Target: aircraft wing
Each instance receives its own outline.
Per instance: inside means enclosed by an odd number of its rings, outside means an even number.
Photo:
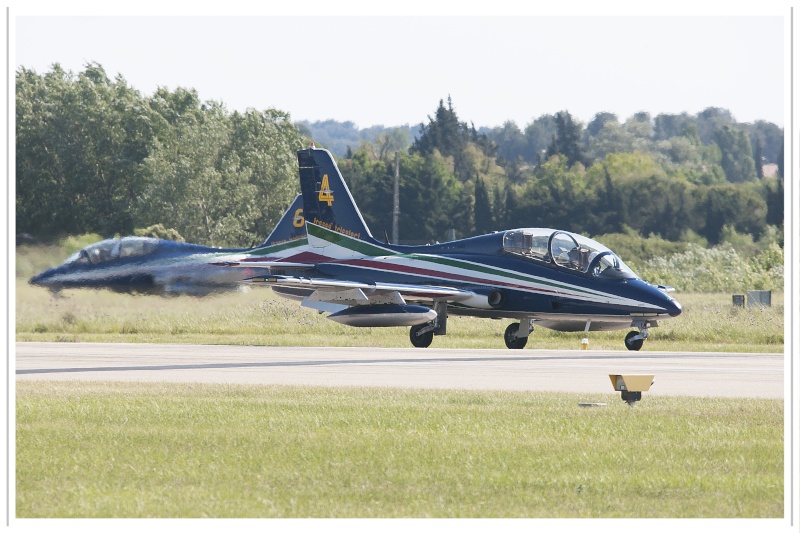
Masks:
[[[461,301],[476,296],[473,292],[450,287],[387,283],[369,283],[346,280],[319,278],[311,278],[296,276],[257,276],[244,281],[256,283],[265,283],[272,286],[307,289],[330,294],[332,301],[337,298],[337,293],[348,293],[352,291],[360,291],[371,300],[371,296],[376,296],[395,293],[413,299],[440,299],[450,301]],[[285,263],[278,263],[274,266],[281,266]]]

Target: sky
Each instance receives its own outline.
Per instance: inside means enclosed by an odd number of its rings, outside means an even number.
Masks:
[[[112,79],[118,74],[146,96],[160,87],[197,89],[200,99],[222,101],[230,111],[273,107],[290,113],[293,120],[350,120],[360,127],[427,123],[441,101],[450,97],[459,119],[477,126],[495,127],[511,119],[522,129],[539,116],[566,110],[585,124],[598,112],[613,112],[623,121],[637,112],[695,114],[710,106],[729,109],[738,122],[769,121],[784,127],[788,38],[781,10],[737,16],[663,16],[579,15],[389,16],[272,16],[268,14],[215,16],[52,16],[46,11],[14,14],[13,63],[45,74],[55,62],[77,74],[91,61],[101,64]]]

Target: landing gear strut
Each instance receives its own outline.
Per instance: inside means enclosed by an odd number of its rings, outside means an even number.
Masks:
[[[633,351],[637,351],[641,349],[645,341],[649,336],[648,328],[650,323],[639,326],[639,332],[633,331],[630,332],[626,335],[624,343],[627,349]]]
[[[437,318],[433,321],[426,324],[415,325],[411,327],[409,336],[413,346],[419,348],[426,348],[431,345],[434,335],[445,335],[448,315],[447,308],[447,302],[435,300],[434,303],[434,309],[437,314]]]
[[[523,349],[527,343],[529,335],[533,330],[533,321],[529,319],[523,319],[518,323],[513,323],[508,326],[505,331],[504,338],[507,348],[512,349]]]

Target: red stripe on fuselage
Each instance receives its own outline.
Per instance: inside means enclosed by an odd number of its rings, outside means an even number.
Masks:
[[[414,274],[429,277],[449,279],[454,280],[471,283],[485,284],[489,283],[499,286],[546,293],[558,294],[557,290],[535,288],[523,285],[506,282],[494,281],[488,282],[484,279],[432,270],[416,267],[393,264],[389,264],[361,259],[355,259],[336,262],[336,264],[342,264],[350,266],[356,266],[373,269],[384,270],[407,274]]]
[[[293,256],[273,258],[269,256],[262,256],[246,258],[239,261],[237,263],[254,262],[274,261],[277,262],[292,262],[315,263],[330,262],[332,258],[311,252],[302,252]]]

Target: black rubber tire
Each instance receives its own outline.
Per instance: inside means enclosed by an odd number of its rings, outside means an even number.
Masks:
[[[504,336],[505,343],[508,349],[523,349],[526,345],[529,337],[517,337],[517,333],[519,329],[519,323],[515,323],[517,322],[511,324],[506,328]]]
[[[428,332],[421,335],[417,334],[421,329],[428,326],[428,324],[423,324],[417,325],[411,327],[409,336],[411,342],[414,347],[421,348],[426,348],[430,346],[432,342],[434,334],[432,330]]]
[[[627,349],[633,351],[639,351],[642,347],[644,343],[644,339],[631,340],[639,333],[635,331],[631,331],[626,335],[624,343]]]

